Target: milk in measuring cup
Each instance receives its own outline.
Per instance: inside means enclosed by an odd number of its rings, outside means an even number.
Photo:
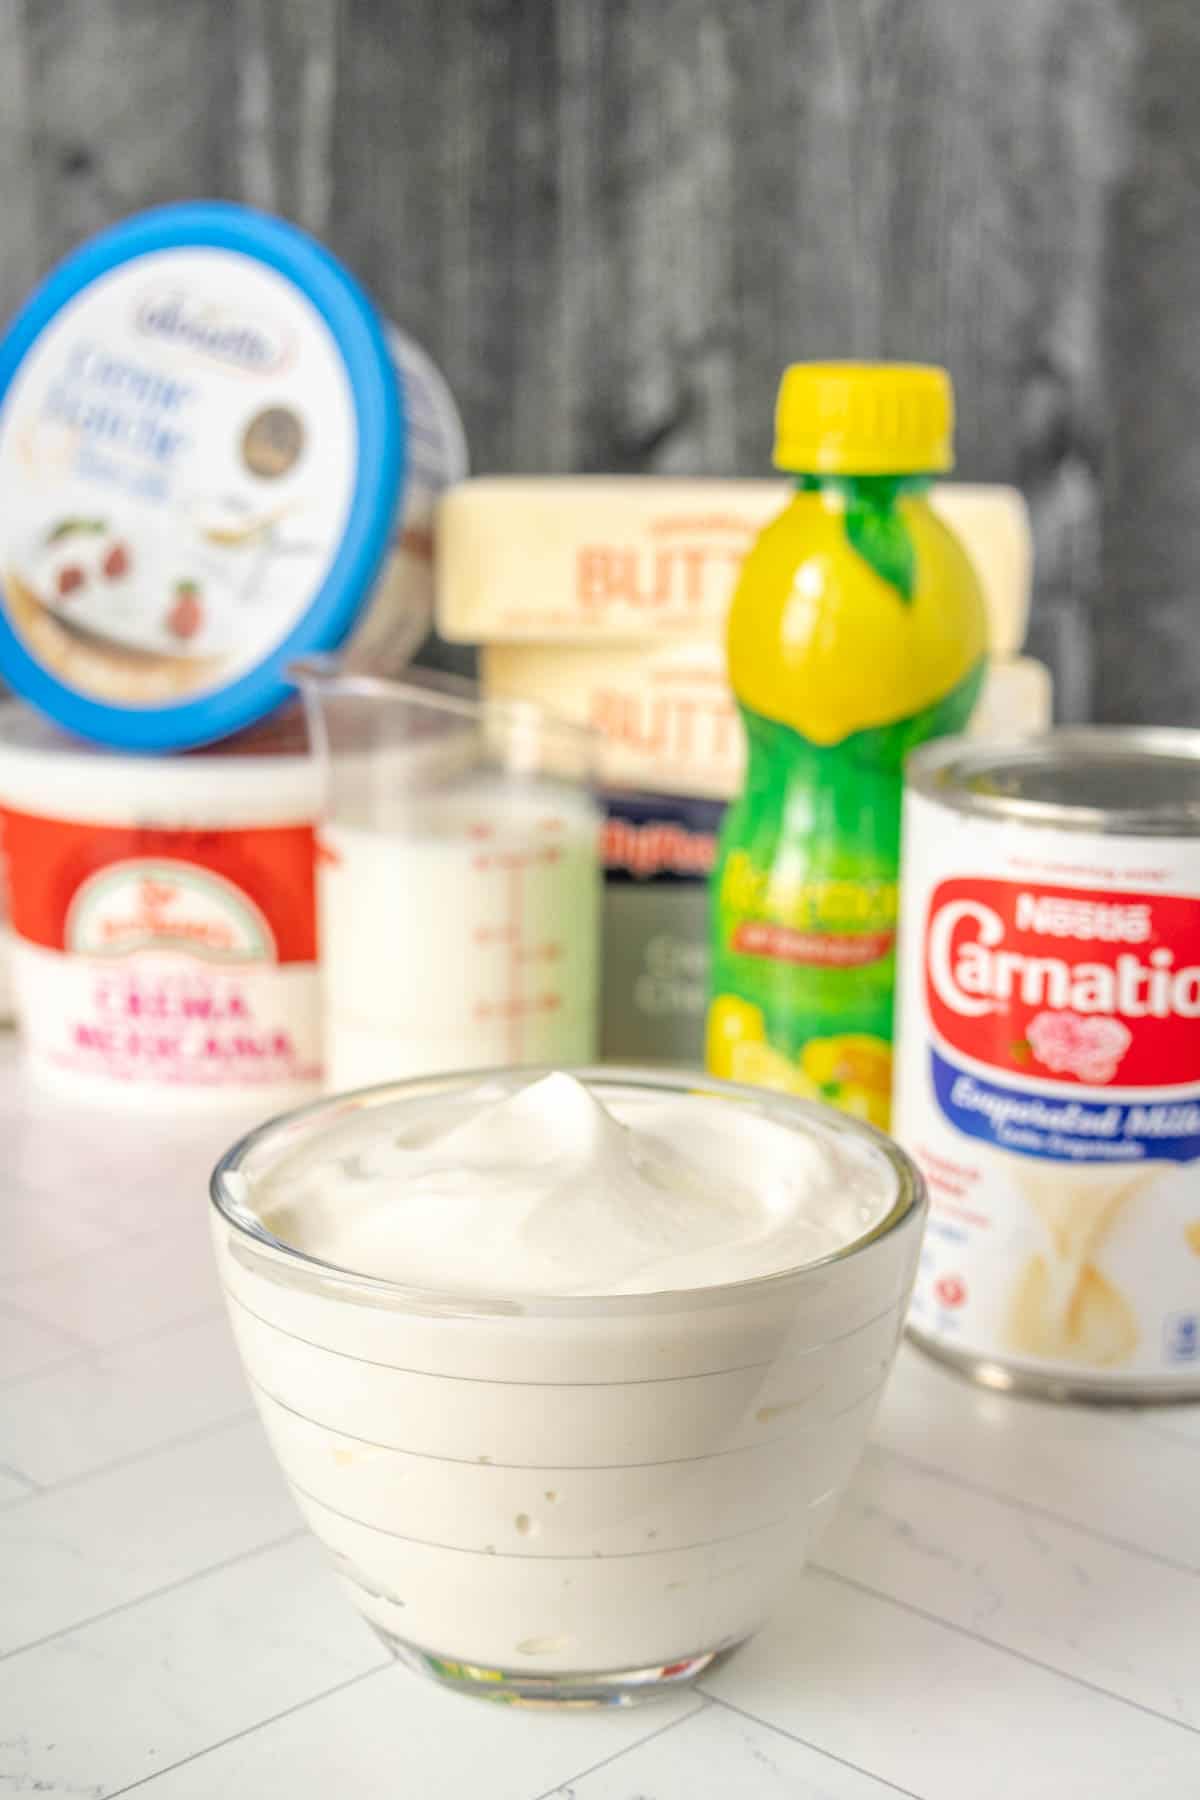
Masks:
[[[907,764],[900,947],[899,1063],[893,1126],[926,1175],[932,1205],[909,1324],[918,1341],[987,1386],[1122,1402],[1200,1398],[1200,734],[1181,730],[1093,727],[985,744],[956,739],[920,750]]]
[[[332,821],[322,827],[319,860],[319,902],[325,975],[327,1083],[337,1090],[426,1073],[501,1064],[581,1064],[591,1059],[595,1046],[599,889],[596,810],[585,790],[549,779],[509,780],[502,774],[481,770],[438,798],[410,807],[397,827],[385,830]]]

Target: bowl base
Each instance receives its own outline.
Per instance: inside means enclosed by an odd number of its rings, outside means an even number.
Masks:
[[[452,1690],[503,1705],[560,1710],[638,1705],[668,1696],[720,1666],[739,1647],[740,1640],[659,1666],[589,1673],[530,1672],[491,1668],[439,1656],[401,1640],[374,1624],[373,1629],[400,1663]]]

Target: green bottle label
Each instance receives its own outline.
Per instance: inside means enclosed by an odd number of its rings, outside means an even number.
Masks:
[[[889,1092],[901,793],[904,759],[920,742],[964,728],[976,702],[986,667],[982,659],[953,690],[913,717],[852,735],[830,746],[815,745],[791,728],[741,708],[748,740],[748,768],[743,793],[728,809],[721,832],[712,892],[713,968],[706,1058],[711,1071],[738,1080],[821,1098],[885,1125]]]

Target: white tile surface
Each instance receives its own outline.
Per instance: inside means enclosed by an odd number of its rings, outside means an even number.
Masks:
[[[0,1508],[15,1500],[24,1498],[34,1491],[33,1484],[25,1477],[10,1466],[0,1466]]]
[[[1195,1447],[1176,1432],[1169,1436],[1143,1431],[1140,1416],[1123,1410],[1063,1406],[983,1391],[909,1346],[902,1351],[896,1377],[885,1394],[876,1431],[877,1440],[914,1463],[947,1477],[953,1484],[1007,1496],[1030,1509],[1200,1570],[1200,1507],[1184,1503],[1200,1479]],[[1163,1419],[1183,1420],[1200,1409],[1171,1408]],[[1154,1479],[1138,1478],[1133,1472],[1153,1458]]]
[[[71,1333],[93,1347],[107,1347],[219,1309],[221,1303],[212,1263],[199,1232],[175,1233],[162,1229],[152,1237],[134,1239],[82,1259],[76,1259],[24,1280],[16,1291],[23,1311],[46,1326]],[[194,1202],[199,1210],[204,1204],[201,1191]]]
[[[468,1702],[391,1667],[170,1772],[152,1785],[155,1800],[292,1800],[301,1793],[369,1800],[530,1800],[568,1780],[577,1771],[628,1752],[645,1738],[686,1718],[704,1704],[696,1695],[678,1696],[660,1705],[621,1713],[588,1713],[556,1718]]]
[[[111,1245],[115,1240],[116,1228],[91,1212],[85,1200],[86,1190],[76,1189],[66,1200],[17,1180],[6,1170],[4,1180],[8,1190],[4,1212],[5,1228],[0,1251],[0,1295],[30,1275]]]
[[[1142,1416],[1138,1421],[1141,1429],[1151,1434],[1180,1439],[1191,1443],[1200,1448],[1200,1406],[1157,1409]]]
[[[546,1800],[669,1800],[735,1800],[739,1796],[753,1796],[755,1800],[889,1800],[901,1791],[786,1735],[717,1704],[708,1705],[696,1715],[661,1730],[642,1745],[557,1789]]]
[[[993,1644],[1011,1648],[1123,1698],[1200,1728],[1200,1693],[1191,1675],[1191,1647],[1200,1641],[1200,1575],[1181,1573],[1139,1552],[1122,1549],[1025,1510],[1021,1505],[963,1490],[951,1507],[937,1478],[876,1450],[869,1454],[818,1556],[819,1564],[882,1594],[943,1618]]]
[[[0,1387],[0,1438],[6,1463],[39,1485],[52,1486],[250,1413],[251,1403],[224,1315],[219,1313],[198,1322],[72,1361],[35,1377]]]
[[[109,1794],[296,1706],[384,1662],[380,1646],[348,1606],[311,1540],[304,1538],[222,1569],[0,1663],[0,1792]]]
[[[299,1531],[301,1522],[255,1419],[54,1491],[36,1494],[0,1512],[0,1565],[6,1570],[0,1619],[0,1655],[82,1623]]]
[[[36,1109],[26,1091],[18,1092],[13,1077],[11,1039],[6,1038],[2,1050],[5,1066],[1,1077],[7,1089],[0,1107],[0,1129],[3,1133],[5,1184],[35,1193],[45,1200],[69,1201],[72,1214],[78,1210],[84,1195],[89,1202],[100,1198],[104,1171],[103,1140],[112,1124],[101,1119],[86,1120],[80,1115],[70,1135],[54,1131],[52,1111]]]
[[[132,1788],[154,1800],[393,1800],[794,1800],[1075,1800],[1174,1800],[1200,1793],[1200,1706],[1194,1678],[1200,1611],[1200,1407],[1134,1414],[1061,1408],[983,1393],[906,1350],[878,1420],[877,1439],[810,1575],[781,1591],[778,1619],[696,1694],[625,1714],[554,1717],[471,1703],[393,1667],[353,1611],[287,1501],[249,1406],[210,1268],[205,1197],[208,1167],[246,1118],[140,1122],[134,1113],[75,1112],[20,1087],[0,1038],[0,1123],[7,1175],[0,1187],[0,1648],[0,1793],[113,1796]]]
[[[83,1342],[78,1336],[35,1317],[0,1298],[0,1387],[60,1363],[79,1352]]]
[[[779,1617],[704,1686],[704,1690],[928,1800],[1065,1800],[1064,1796],[1129,1800],[1192,1793],[1200,1773],[1200,1735],[1187,1727],[1147,1714],[972,1636],[813,1569],[781,1597]]]

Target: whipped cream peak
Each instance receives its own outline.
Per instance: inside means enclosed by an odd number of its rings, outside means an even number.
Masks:
[[[602,1295],[702,1288],[779,1272],[819,1259],[863,1237],[884,1218],[896,1199],[896,1178],[886,1155],[870,1142],[809,1123],[782,1124],[711,1094],[666,1093],[614,1084],[608,1106],[573,1076],[555,1072],[511,1093],[486,1082],[436,1103],[413,1124],[411,1102],[367,1109],[339,1133],[335,1149],[319,1162],[302,1153],[275,1167],[258,1183],[252,1203],[277,1238],[336,1266],[422,1288],[480,1296]]]

